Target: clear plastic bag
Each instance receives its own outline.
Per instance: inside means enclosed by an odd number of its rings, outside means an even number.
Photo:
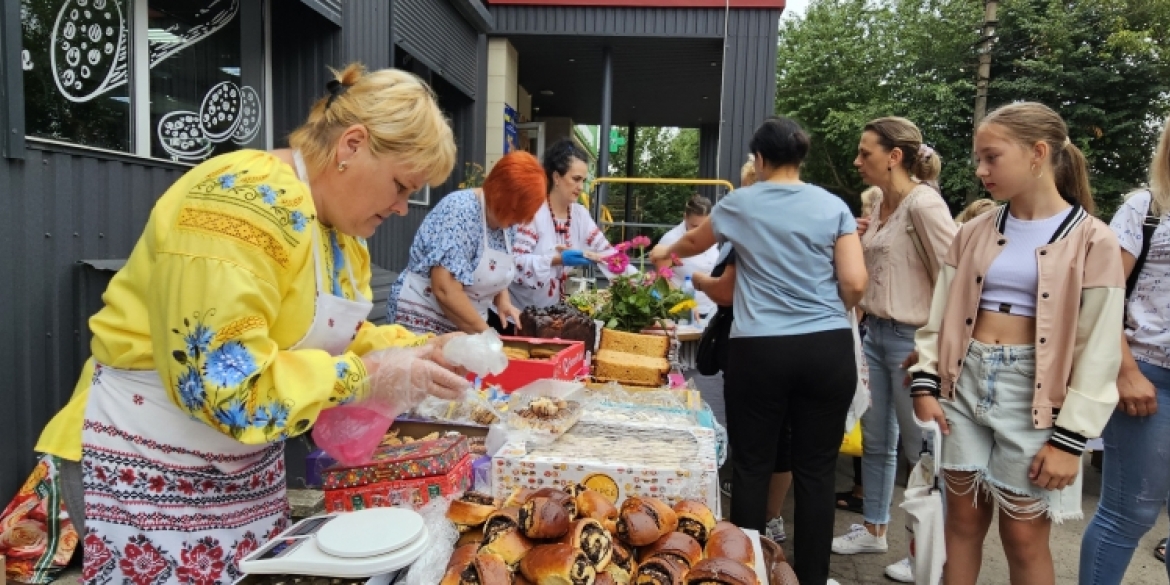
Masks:
[[[455,495],[450,498],[435,498],[419,510],[430,536],[430,544],[421,556],[411,565],[405,580],[405,585],[434,585],[441,582],[459,534],[454,524],[445,517],[453,499],[460,496]]]
[[[489,329],[479,334],[456,337],[447,342],[443,350],[443,358],[452,365],[461,366],[481,377],[500,374],[508,367],[508,360],[503,351],[504,344],[495,330]]]

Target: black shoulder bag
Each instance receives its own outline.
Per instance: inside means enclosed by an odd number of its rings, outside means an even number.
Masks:
[[[734,318],[732,306],[719,306],[715,314],[710,320],[701,337],[696,354],[696,367],[701,375],[710,376],[726,369],[728,356],[728,346],[731,327]],[[712,271],[711,276],[720,278],[727,266],[735,263],[736,253],[733,248],[724,260],[719,263]]]
[[[1151,192],[1151,200],[1142,224],[1142,229],[1143,237],[1141,249],[1131,272],[1127,279],[1125,296],[1127,303],[1133,292],[1136,286],[1137,281],[1149,252],[1153,235],[1160,223],[1160,218],[1153,215],[1152,211],[1153,207],[1153,195]]]

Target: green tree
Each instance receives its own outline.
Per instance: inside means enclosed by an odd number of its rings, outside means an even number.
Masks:
[[[1086,153],[1091,165],[1091,179],[1095,197],[1104,217],[1111,215],[1125,193],[1146,180],[1148,166],[1165,118],[1170,111],[1170,3],[1165,0],[1012,0],[1004,4],[993,66],[989,103],[993,106],[1018,100],[1036,100],[1058,110],[1069,126],[1071,139]]]
[[[785,20],[781,27],[777,72],[777,112],[798,119],[815,139],[805,171],[806,179],[827,187],[854,205],[863,186],[851,166],[860,132],[867,119],[896,114],[913,120],[944,159],[941,187],[954,208],[981,191],[970,162],[978,42],[983,18],[982,2],[967,0],[814,0],[805,16]],[[1170,2],[1162,0],[1002,0],[1000,6],[989,99],[990,107],[1017,100],[1036,100],[1055,108],[1069,123],[1071,136],[1089,157],[1093,188],[1103,215],[1110,214],[1121,194],[1142,183],[1161,124],[1170,110]]]
[[[695,129],[661,128],[636,128],[634,144],[634,173],[625,169],[629,144],[629,138],[610,159],[610,176],[618,177],[673,178],[696,178],[698,174],[699,150],[699,131]],[[683,185],[636,185],[632,187],[630,201],[626,201],[626,187],[622,185],[610,185],[605,203],[617,221],[624,220],[626,207],[630,205],[630,221],[640,223],[677,224],[681,219],[685,202],[697,189]],[[667,228],[637,228],[622,232],[616,229],[606,230],[610,241],[631,238],[636,235],[646,235],[657,241]],[[622,128],[621,135],[626,138],[627,131]]]

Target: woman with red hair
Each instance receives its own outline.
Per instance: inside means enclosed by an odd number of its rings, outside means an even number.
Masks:
[[[482,188],[464,190],[447,195],[429,212],[415,235],[408,265],[391,289],[388,310],[390,320],[416,333],[481,332],[487,329],[488,309],[494,309],[502,322],[510,320],[519,325],[519,310],[513,307],[507,288],[514,278],[515,265],[511,252],[516,226],[529,223],[545,201],[546,187],[545,173],[537,159],[527,152],[513,152],[497,162],[485,180]]]

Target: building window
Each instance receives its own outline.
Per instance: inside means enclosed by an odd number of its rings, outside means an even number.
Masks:
[[[32,136],[186,162],[195,162],[246,146],[263,148],[264,92],[262,0],[22,0],[23,11],[27,133]]]
[[[26,133],[32,136],[127,152],[131,149],[132,119],[128,67],[129,36],[127,3],[117,0],[22,0],[22,62],[26,108]]]

